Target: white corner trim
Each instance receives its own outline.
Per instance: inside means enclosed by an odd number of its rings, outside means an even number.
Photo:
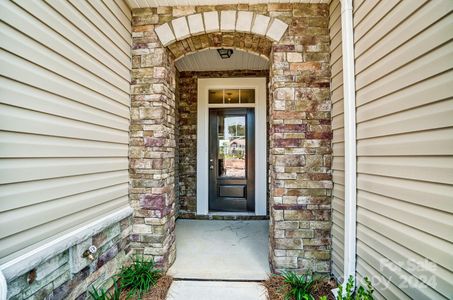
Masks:
[[[108,215],[103,216],[95,221],[76,229],[56,238],[48,243],[42,245],[22,255],[7,262],[0,266],[0,272],[2,272],[6,280],[11,280],[20,275],[35,267],[45,260],[49,259],[59,253],[99,232],[112,224],[117,222],[131,215],[133,210],[129,205]],[[1,278],[0,280],[0,287],[1,285]]]
[[[7,298],[7,283],[5,278],[1,270],[0,271],[0,300],[6,300]]]
[[[267,132],[266,114],[267,106],[266,78],[255,77],[239,78],[208,78],[198,79],[197,88],[198,97],[197,106],[197,209],[197,215],[209,215],[209,174],[208,170],[209,144],[208,130],[209,120],[209,112],[208,95],[209,89],[252,88],[256,90],[256,104],[241,104],[233,106],[211,105],[213,107],[239,107],[255,107],[255,215],[265,216],[267,212]]]
[[[356,152],[356,109],[355,86],[355,72],[354,49],[352,0],[341,0],[342,7],[341,14],[342,31],[343,71],[344,101],[344,130],[345,152],[345,214],[344,267],[344,282],[346,282],[351,274],[355,279],[356,267],[356,235],[357,229],[356,218],[357,202],[356,198],[357,194],[356,186],[357,184],[356,161],[357,157]]]

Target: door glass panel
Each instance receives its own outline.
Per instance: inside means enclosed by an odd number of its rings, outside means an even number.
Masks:
[[[218,144],[219,142],[218,152],[219,176],[224,177],[246,178],[246,115],[224,115],[218,117]]]
[[[242,89],[240,92],[240,102],[243,103],[255,103],[255,90],[253,89]]]
[[[221,89],[217,89],[219,90],[209,90],[209,94],[208,101],[209,99],[209,104],[223,104],[223,90]]]
[[[235,103],[239,103],[239,90],[237,89],[226,89],[224,92],[224,103],[227,104]]]

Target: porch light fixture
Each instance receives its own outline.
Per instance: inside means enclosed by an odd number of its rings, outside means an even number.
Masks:
[[[233,53],[233,50],[231,49],[220,48],[222,49],[217,49],[217,50],[219,54],[222,59],[226,59],[230,58]]]

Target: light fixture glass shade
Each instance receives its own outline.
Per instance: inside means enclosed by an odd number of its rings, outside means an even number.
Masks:
[[[233,49],[229,49],[221,48],[222,49],[217,49],[217,50],[219,54],[222,59],[226,59],[230,58],[233,53]]]

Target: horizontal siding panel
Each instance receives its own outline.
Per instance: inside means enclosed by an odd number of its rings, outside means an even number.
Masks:
[[[401,223],[395,221],[362,208],[359,204],[357,215],[358,223],[372,229],[381,235],[385,236],[394,241],[404,245],[413,251],[442,266],[451,271],[453,271],[453,254],[451,251],[451,243],[445,241]],[[357,202],[360,203],[360,198]]]
[[[334,183],[338,183],[344,186],[344,171],[340,171],[334,170],[332,172],[332,179]]]
[[[453,103],[451,88],[453,81],[453,38],[451,14],[453,10],[453,2],[446,0],[433,1],[416,0],[412,1],[354,1],[354,22],[357,122],[357,205],[357,277],[368,276],[381,281],[375,284],[377,298],[394,299],[443,299],[453,295],[453,252],[453,203],[451,196],[453,192]],[[424,264],[422,270],[409,269],[415,262],[432,262],[435,266]],[[396,267],[390,268],[384,262],[390,260]],[[423,286],[424,280],[430,287]]]
[[[340,142],[332,143],[332,152],[333,157],[338,156],[344,156],[344,145],[343,141],[338,141]],[[343,136],[343,134],[340,135]],[[334,134],[335,136],[335,131]],[[337,131],[339,131],[338,129]]]
[[[413,39],[402,45],[389,55],[384,57],[369,67],[364,71],[356,75],[356,88],[360,89],[365,86],[378,79],[383,77],[397,69],[402,67],[417,58],[448,42],[450,39],[449,33],[453,27],[453,18],[446,17],[439,21],[418,35],[416,39]],[[453,67],[453,63],[450,63],[450,67]]]
[[[76,1],[80,11],[68,1],[13,1],[0,1],[1,35],[0,48],[0,264],[11,260],[84,225],[128,206],[128,155],[130,107],[131,32],[130,11],[122,0],[94,1],[90,4],[84,1]]]
[[[358,176],[357,183],[358,189],[370,192],[384,196],[397,199],[422,206],[428,207],[453,214],[453,201],[451,201],[451,195],[453,195],[453,186],[436,183],[416,181],[406,179],[385,177],[373,175],[359,174]]]
[[[353,19],[353,27],[356,28],[358,24],[364,20],[365,18],[379,2],[380,1],[364,1],[361,5],[357,5],[357,8],[353,13],[354,18]],[[353,6],[356,6],[355,2]]]
[[[124,2],[126,1],[120,0],[114,0],[115,4],[119,5],[118,6],[126,17],[130,20],[132,19],[131,9],[129,7],[127,3]],[[109,2],[110,0],[105,3],[109,4],[107,5],[110,6]]]
[[[115,17],[115,16],[105,5],[104,1],[94,0],[87,0],[91,5],[108,24],[107,28],[111,28],[115,30],[122,38],[124,40],[130,45],[132,44],[131,27],[130,23],[125,25]]]
[[[95,141],[78,140],[72,139],[23,133],[9,132],[4,132],[0,131],[0,157],[7,158],[22,158],[45,157],[49,158],[54,157],[126,157],[128,154],[128,145],[124,144],[110,143]]]
[[[399,1],[398,5],[394,7],[391,11],[376,23],[372,25],[371,29],[367,33],[366,35],[362,35],[360,40],[355,40],[355,57],[358,59],[364,53],[376,46],[382,46],[382,44],[387,42],[386,40],[394,36],[395,32],[398,32],[404,24],[404,22],[410,22],[414,19],[411,16],[422,6],[426,4],[429,0],[414,0],[409,3],[406,1]],[[394,44],[389,44],[386,51],[390,51],[394,49],[403,41],[408,37],[404,37],[400,36]],[[359,26],[354,26],[354,32],[361,30],[358,28],[365,26],[367,23],[363,23]],[[384,55],[388,52],[380,52],[379,55]],[[356,19],[355,14],[353,19]],[[372,60],[373,62],[377,60]]]
[[[128,182],[128,170],[119,170],[121,171],[106,172],[91,174],[87,174],[76,176],[68,176],[57,178],[36,181],[32,181],[16,183],[3,186],[0,195],[0,211],[6,211],[61,198],[83,193],[94,190],[99,190],[110,186],[117,185]]]
[[[439,48],[423,56],[423,58],[415,61],[395,71],[381,79],[357,91],[358,103],[368,102],[398,91],[410,85],[415,84],[426,78],[428,78],[451,69],[451,64],[445,62],[453,61],[453,44],[452,42]]]
[[[343,81],[340,86],[335,87],[331,86],[331,102],[334,103],[338,102],[338,101],[343,99]]]
[[[415,157],[359,157],[357,171],[360,173],[390,177],[394,177],[439,183],[453,184],[453,157],[426,157],[422,159]]]
[[[357,122],[359,123],[398,112],[437,102],[451,97],[451,86],[453,75],[453,71],[449,71],[432,77],[419,82],[415,85],[412,85],[395,93],[386,96],[372,102],[358,101],[357,116]]]
[[[61,76],[71,80],[83,86],[107,97],[113,99],[119,99],[121,103],[128,104],[129,98],[127,92],[121,90],[104,81],[100,78],[85,70],[77,64],[72,62],[49,50],[45,46],[38,43],[10,27],[0,23],[0,33],[5,44],[4,49],[33,63],[49,70]]]
[[[11,256],[5,256],[13,252],[15,256],[23,254],[34,248],[39,246],[75,229],[104,216],[128,206],[128,197],[126,196],[118,199],[113,199],[105,204],[96,206],[86,210],[76,213],[64,218],[60,218],[54,221],[27,230],[0,240],[0,257],[4,257],[0,261],[1,264],[8,260]]]
[[[118,21],[120,21],[123,26],[128,32],[132,32],[131,15],[129,10],[129,14],[127,15],[125,14],[114,0],[102,0],[105,6],[108,8]]]
[[[355,45],[356,71],[358,74],[365,68],[386,56],[406,42],[450,12],[451,12],[453,5],[450,1],[446,0],[434,1],[419,0],[417,1],[401,1],[400,5],[393,10],[391,14],[374,27],[373,32],[368,33],[367,36]],[[412,14],[416,10],[417,10],[411,17],[402,22],[407,16]],[[426,5],[420,9],[417,8],[426,3]]]
[[[421,281],[416,280],[410,273],[396,266],[389,266],[382,263],[382,258],[379,253],[375,251],[363,243],[359,241],[357,245],[357,252],[359,257],[369,265],[373,267],[373,269],[378,270],[382,273],[386,274],[386,279],[392,282],[392,284],[399,288],[409,297],[413,299],[442,299],[439,294],[427,286]]]
[[[60,97],[56,95],[19,82],[4,77],[0,77],[0,84],[1,88],[0,95],[0,103],[8,104],[12,106],[20,107],[26,109],[58,116],[93,124],[120,130],[124,131],[128,131],[129,126],[129,122],[128,118],[120,117],[85,104],[73,101],[69,99]]]
[[[344,116],[345,115],[341,114],[332,119],[332,129],[335,130],[339,129],[344,127]]]
[[[453,155],[453,128],[447,128],[445,129],[441,129],[415,132],[382,137],[365,139],[357,141],[357,154],[360,156],[432,156]]]
[[[344,171],[344,157],[342,156],[334,156],[332,160],[332,170]]]
[[[330,29],[331,47],[330,51],[331,83],[331,94],[332,108],[331,112],[333,137],[332,142],[332,179],[333,181],[332,200],[332,272],[339,280],[342,279],[344,266],[343,262],[344,256],[344,195],[344,142],[343,87],[343,71],[342,52],[341,5],[340,1],[336,0],[330,3],[330,19],[335,21],[331,22],[329,27]]]
[[[334,118],[342,114],[343,114],[344,110],[344,100],[342,99],[334,103],[333,103],[331,112],[332,118]]]
[[[401,1],[399,0],[388,0],[386,1],[377,1],[377,5],[371,10],[369,10],[367,16],[360,22],[363,22],[361,26],[356,26],[354,32],[354,41],[355,43],[363,37],[385,16]],[[355,16],[358,17],[358,15]]]
[[[128,169],[128,160],[126,156],[119,158],[73,158],[69,159],[59,158],[20,159],[0,159],[0,184],[37,180],[77,175],[99,173],[104,172],[124,170]]]
[[[101,31],[73,6],[68,1],[48,0],[45,2],[66,19],[73,24],[77,24],[77,29],[68,26],[68,32],[80,32],[90,39],[83,39],[86,41],[80,45],[74,40],[70,40],[75,44],[80,46],[85,52],[89,53],[92,57],[97,58],[114,72],[120,75],[127,80],[129,80],[129,71],[131,68],[131,60],[130,55],[126,54]],[[62,29],[56,28],[62,35],[66,36],[67,32],[64,26]],[[74,37],[66,37],[70,39]]]
[[[399,222],[428,233],[434,236],[453,243],[453,216],[449,213],[440,211],[430,208],[412,204],[410,203],[370,193],[366,191],[358,190],[359,205],[362,207],[393,220]]]
[[[378,255],[383,261],[382,265],[392,266],[396,266],[408,272],[420,281],[425,282],[434,277],[435,281],[435,287],[432,287],[444,296],[453,295],[453,273],[434,263],[426,263],[425,258],[408,249],[403,245],[397,243],[387,238],[364,226],[359,226],[357,230],[358,239],[374,250],[380,253],[385,253],[387,257],[382,257],[382,255]]]
[[[410,110],[404,111],[369,121],[357,124],[357,138],[360,139],[390,135],[427,130],[452,127],[453,125],[453,97],[452,99],[446,100],[432,104],[426,107],[425,106],[414,108]]]
[[[6,105],[0,104],[0,127],[5,131],[12,131],[24,133],[30,133],[55,136],[66,137],[81,139],[94,140],[124,144],[128,144],[128,134],[127,132],[96,125],[52,115],[41,113]]]
[[[123,53],[131,57],[131,44],[132,38],[130,35],[130,39],[126,40],[113,28],[111,26],[87,1],[75,0],[69,0],[72,5],[84,15],[84,17],[96,26],[106,36],[116,45],[120,48]],[[93,6],[98,7],[97,3]]]
[[[333,191],[333,197],[334,197],[332,201],[340,201],[344,207],[344,187],[341,183],[337,182],[334,182],[335,185],[337,185],[335,189]]]
[[[4,238],[30,228],[32,228],[75,213],[110,201],[127,195],[127,183],[121,183],[121,184],[108,187],[102,189],[74,195],[68,197],[56,199],[57,200],[43,202],[32,206],[28,206],[0,213],[0,238]],[[36,214],[37,209],[40,213]]]
[[[402,292],[400,288],[393,284],[392,281],[385,277],[377,270],[371,266],[363,259],[359,256],[357,259],[357,271],[356,275],[359,282],[364,283],[364,277],[373,278],[374,283],[373,286],[375,289],[373,293],[373,299],[382,300],[389,299],[408,300],[412,299]]]
[[[3,6],[4,11],[1,16],[10,26],[23,33],[45,46],[52,45],[51,51],[48,53],[54,52],[58,53],[74,63],[97,75],[101,79],[105,79],[107,83],[111,82],[114,87],[121,88],[126,94],[128,91],[128,65],[121,64],[109,55],[104,55],[100,48],[95,46],[93,42],[77,30],[67,20],[51,9],[43,1],[19,1],[17,4],[22,6],[22,9],[9,1],[4,1]],[[35,16],[42,16],[41,20],[31,16],[24,9]],[[99,59],[104,60],[110,68],[100,63]],[[119,74],[112,70],[120,71]]]
[[[77,102],[91,104],[92,106],[102,110],[127,119],[129,118],[129,103],[123,104],[96,93],[69,80],[55,74],[49,71],[29,63],[25,60],[2,50],[0,53],[0,75],[47,91],[62,97],[71,99]]]

